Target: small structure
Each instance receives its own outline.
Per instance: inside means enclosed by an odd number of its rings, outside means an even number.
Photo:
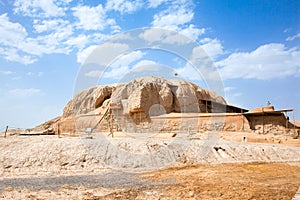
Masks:
[[[262,134],[265,134],[270,132],[283,133],[287,132],[287,131],[292,129],[296,129],[296,125],[290,122],[288,118],[287,118],[285,114],[289,112],[294,112],[294,110],[292,109],[275,110],[273,106],[267,106],[265,107],[257,108],[242,114],[247,117],[250,127],[250,129]]]

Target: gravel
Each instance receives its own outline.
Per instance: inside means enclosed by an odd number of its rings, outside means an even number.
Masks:
[[[155,181],[157,182],[142,179],[137,177],[137,174],[133,173],[119,172],[102,172],[104,173],[89,175],[63,176],[53,177],[47,177],[25,178],[5,178],[0,181],[0,190],[10,187],[17,189],[23,189],[25,188],[31,190],[57,190],[63,185],[67,185],[73,187],[78,187],[83,186],[89,188],[99,188],[99,187],[116,189],[117,188],[126,188],[130,187],[139,188],[163,185],[174,183],[174,180]]]

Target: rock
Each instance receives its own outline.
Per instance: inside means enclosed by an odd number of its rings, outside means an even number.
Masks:
[[[93,111],[101,106],[103,102],[111,97],[112,93],[116,86],[114,85],[106,85],[104,86],[97,86],[84,90],[78,94],[71,100],[68,102],[63,111],[63,118],[72,117],[82,114],[85,114],[89,112]]]
[[[149,116],[149,111],[152,106],[157,105],[164,109],[164,113],[179,112],[185,113],[190,112],[200,112],[200,108],[199,103],[202,100],[213,101],[222,104],[226,104],[226,101],[221,97],[212,92],[203,89],[189,82],[182,80],[167,80],[162,78],[154,77],[142,77],[134,80],[125,85],[116,88],[112,95],[111,106],[117,108],[122,109],[124,114],[130,114],[142,112],[147,116]],[[161,114],[158,108],[157,114]]]
[[[60,115],[59,117],[54,118],[43,123],[35,127],[35,128],[29,131],[38,132],[45,132],[43,131],[49,132],[53,132],[55,131],[55,127],[54,125],[61,120],[61,119]]]
[[[124,114],[128,114],[132,113],[143,112],[147,115],[151,106],[158,104],[162,106],[166,111],[168,113],[172,112],[174,108],[173,103],[173,95],[172,91],[170,87],[170,83],[166,80],[161,78],[151,77],[147,77],[143,78],[139,78],[134,80],[123,86],[117,88],[115,92],[113,93],[112,97],[111,106],[123,106]],[[122,101],[126,103],[127,107],[124,108]]]

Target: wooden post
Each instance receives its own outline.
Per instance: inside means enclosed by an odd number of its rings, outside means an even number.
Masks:
[[[57,127],[58,138],[60,138],[60,122],[58,122]]]
[[[295,128],[296,125],[295,124],[294,111],[293,109],[292,114],[293,120],[294,124],[293,122],[294,126],[294,132],[296,135],[296,126]],[[299,135],[298,134],[298,136],[299,136]]]
[[[242,115],[242,131],[244,131],[244,115],[242,113],[241,117]]]
[[[114,137],[113,130],[113,122],[112,111],[109,107],[109,115],[108,119],[109,123],[110,134],[108,135],[112,135],[112,139]]]
[[[7,134],[8,128],[8,126],[6,126],[5,135],[4,133],[4,137],[5,139]]]
[[[286,128],[288,128],[288,121],[289,123],[288,119],[287,112],[285,112],[286,124]]]

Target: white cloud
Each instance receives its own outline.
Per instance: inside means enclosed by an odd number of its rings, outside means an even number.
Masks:
[[[125,43],[115,43],[107,42],[105,43],[100,45],[93,49],[93,50],[90,55],[91,56],[88,56],[86,60],[82,60],[81,58],[81,61],[86,61],[83,63],[87,64],[91,64],[90,63],[101,65],[103,67],[105,67],[109,65],[117,58],[129,49],[129,45]]]
[[[193,11],[190,9],[188,9],[184,6],[180,6],[176,5],[171,7],[170,8],[159,13],[154,15],[154,19],[152,23],[153,27],[157,27],[162,28],[173,30],[178,30],[179,26],[183,25],[189,22],[193,19],[194,15]]]
[[[164,3],[170,1],[168,0],[149,0],[149,7],[151,8],[155,8]]]
[[[111,37],[111,35],[101,34],[103,33],[99,33],[95,32],[97,33],[91,34],[89,36],[89,41],[92,41],[94,45],[95,44],[99,44],[102,43],[107,40],[107,39]]]
[[[26,16],[35,17],[48,17],[63,16],[64,14],[64,9],[60,7],[57,6],[54,0],[16,0],[14,3],[15,9],[14,7],[14,12],[16,13],[20,13]]]
[[[158,42],[162,41],[161,42],[166,41],[164,40],[167,36],[167,32],[163,30],[157,29],[149,29],[145,31],[139,35],[139,37],[145,40],[149,43],[152,43],[158,41]]]
[[[195,41],[199,38],[199,36],[205,33],[205,29],[203,28],[198,28],[193,24],[190,22],[192,21],[194,17],[194,13],[191,7],[188,2],[189,1],[176,1],[172,2],[172,5],[165,10],[162,11],[157,14],[155,14],[153,18],[152,25],[154,27],[166,29],[176,31]]]
[[[65,29],[66,27],[69,23],[68,21],[58,18],[59,19],[43,20],[39,20],[35,19],[33,22],[33,26],[36,32],[39,33],[45,32],[47,31],[51,31],[59,29]]]
[[[35,76],[39,77],[43,76],[44,72],[36,72],[38,73],[31,72],[27,72],[26,75],[29,76]]]
[[[134,67],[132,68],[138,70],[136,69],[144,66],[153,66],[159,64],[157,62],[150,60],[142,60],[138,62],[133,66]]]
[[[188,27],[181,30],[179,32],[189,38],[195,41],[200,37],[198,36],[200,36],[205,33],[206,29],[204,28],[196,28],[196,26],[192,24],[191,23]]]
[[[165,29],[156,28],[154,29],[148,29],[139,35],[139,37],[151,44],[157,42],[160,44],[177,44],[181,45],[186,44],[191,42],[190,38],[188,38],[182,35],[177,33],[178,32],[173,32],[165,30]]]
[[[189,58],[189,62],[185,64],[186,65],[181,68],[177,69],[177,72],[182,76],[190,80],[196,81],[201,80],[210,81],[208,82],[215,81],[220,81],[221,79],[220,75],[218,71],[214,65],[211,59],[204,50],[201,46],[197,46],[193,48],[192,53]]]
[[[79,48],[80,49],[81,49],[87,44],[89,40],[88,36],[84,35],[80,34],[82,35],[78,35],[77,37],[73,37],[69,39],[65,42],[66,44],[75,46]]]
[[[224,54],[224,52],[223,47],[221,43],[218,39],[205,38],[201,40],[200,39],[201,46],[208,55],[209,56],[213,59],[217,58],[220,55]]]
[[[103,76],[105,78],[110,78],[115,80],[119,80],[120,79],[129,72],[130,68],[127,66],[123,65],[121,66],[116,69],[114,69],[104,73]]]
[[[203,79],[202,74],[197,70],[199,69],[197,69],[191,65],[187,63],[184,67],[176,69],[176,71],[179,75],[179,76],[183,77],[188,80],[195,81],[201,80]]]
[[[70,47],[63,44],[63,42],[73,34],[73,30],[71,25],[67,25],[52,32],[46,35],[42,35],[35,38],[28,37],[28,34],[24,27],[20,24],[11,22],[7,16],[7,14],[0,15],[0,54],[4,56],[5,59],[12,61],[19,62],[23,64],[30,64],[38,60],[36,56],[41,56],[44,54],[58,53],[62,53],[66,54],[70,52]]]
[[[120,79],[122,77],[130,71],[130,69],[137,67],[144,64],[152,64],[155,62],[150,62],[148,61],[142,62],[135,64],[136,62],[142,58],[142,57],[146,54],[140,51],[134,51],[130,53],[122,56],[121,56],[114,62],[103,72],[102,70],[93,70],[86,73],[85,72],[85,76],[90,77],[97,78],[103,75],[104,78],[110,78],[116,80]]]
[[[102,30],[107,26],[115,26],[116,24],[114,19],[111,19],[107,18],[105,9],[103,8],[101,4],[97,5],[99,6],[94,7],[84,6],[80,5],[76,7],[72,8],[74,16],[78,18],[78,23],[77,21],[76,26],[78,29],[91,30]]]
[[[243,95],[243,93],[235,93],[234,92],[233,97],[239,97]]]
[[[15,72],[9,71],[0,71],[0,74],[6,75],[10,75],[14,73]]]
[[[18,62],[26,65],[31,64],[37,61],[37,59],[31,56],[27,55],[19,55],[18,51],[14,48],[6,48],[4,49],[0,47],[0,55],[1,55],[7,60],[15,62]]]
[[[111,1],[107,1],[106,8],[109,12],[109,10],[114,10],[120,12],[121,14],[130,13],[131,13],[137,10],[143,6],[143,4],[141,0],[130,0],[132,1],[124,0],[109,0]]]
[[[298,38],[300,38],[300,33],[297,34],[292,36],[291,36],[287,38],[286,37],[286,41],[292,41]]]
[[[14,97],[21,98],[25,98],[33,96],[41,93],[41,90],[39,89],[33,88],[30,88],[26,89],[14,89],[9,91],[9,94]]]
[[[18,62],[25,64],[30,64],[37,61],[41,57],[46,54],[52,54],[56,53],[61,54],[69,54],[72,50],[77,50],[78,58],[82,63],[83,61],[82,54],[87,52],[83,49],[89,44],[99,44],[109,36],[99,32],[109,27],[109,35],[119,32],[120,28],[112,18],[108,18],[106,11],[101,4],[93,7],[80,4],[72,8],[68,4],[73,0],[16,0],[14,4],[14,9],[15,13],[31,17],[33,30],[37,36],[35,36],[30,32],[28,33],[24,27],[18,23],[11,22],[7,14],[0,15],[0,53],[6,60]],[[84,33],[87,31],[95,31],[87,35]],[[67,14],[70,15],[68,18],[60,17]]]
[[[98,46],[99,45],[94,45],[90,46],[77,52],[77,62],[82,64],[88,57]]]
[[[150,76],[158,76],[167,78],[167,79],[171,77],[173,78],[174,72],[173,74],[174,70],[171,67],[167,66],[165,66],[155,61],[151,60],[142,60],[138,62],[131,68],[131,70],[133,77]]]
[[[114,62],[111,66],[111,68],[118,68],[122,66],[128,66],[132,64],[132,63],[137,61],[141,59],[141,58],[146,54],[141,51],[134,51],[130,53],[119,57],[119,59]]]
[[[43,76],[44,74],[44,72],[38,72],[37,75],[39,77]]]
[[[249,79],[262,79],[264,80],[269,79],[280,78],[290,76],[300,76],[300,50],[295,48],[286,48],[283,44],[275,43],[271,43],[259,47],[251,52],[244,52],[234,53],[227,57],[227,58],[216,63],[223,78],[226,79],[242,78]]]
[[[117,60],[113,63],[110,66],[109,71],[107,71],[104,73],[104,77],[107,78],[119,79],[127,73],[128,73],[133,66],[132,65],[139,60],[146,54],[140,51],[134,51],[130,53],[122,56]]]
[[[0,44],[5,45],[17,45],[17,43],[21,42],[26,38],[28,34],[24,27],[21,24],[17,23],[10,22],[9,18],[8,18],[7,14],[4,14],[0,15]]]
[[[85,72],[85,76],[94,78],[98,78],[103,75],[103,71],[101,70],[94,70],[90,71],[86,73]]]
[[[224,90],[224,92],[230,92],[236,89],[235,87],[225,87]]]
[[[110,39],[111,41],[120,42],[124,41],[126,42],[132,40],[134,40],[134,36],[133,38],[129,33],[121,33],[123,34],[118,34],[114,36]]]
[[[64,45],[64,41],[66,41],[73,34],[73,30],[70,24],[69,26],[63,27],[66,29],[59,29],[47,35],[36,37],[38,38],[27,38],[24,42],[19,44],[18,48],[22,51],[32,55],[42,56],[44,54],[60,53],[67,54],[71,51],[70,46]]]
[[[119,57],[118,52],[120,52],[124,51],[128,49],[128,45],[127,44],[117,43],[105,43],[101,45],[92,45],[84,49],[79,50],[77,53],[77,62],[82,64],[86,61],[89,63],[108,64],[111,64],[104,61],[111,62],[108,58],[114,54],[114,53],[118,55]],[[90,57],[89,57],[94,51],[99,55],[94,58]],[[103,62],[100,61],[101,57]],[[127,58],[126,55],[125,58]]]
[[[20,80],[22,78],[19,76],[15,76],[17,77],[13,77],[12,80]]]

